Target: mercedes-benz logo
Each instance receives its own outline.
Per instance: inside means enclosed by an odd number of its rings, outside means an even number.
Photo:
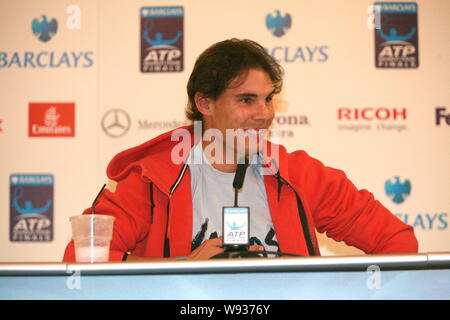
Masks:
[[[101,124],[103,130],[108,136],[116,138],[121,137],[126,134],[131,126],[131,120],[128,114],[124,111],[120,109],[111,109],[104,115],[102,119]]]

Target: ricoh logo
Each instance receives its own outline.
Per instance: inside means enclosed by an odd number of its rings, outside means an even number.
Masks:
[[[436,126],[445,126],[446,123],[448,127],[449,125],[450,127],[450,112],[447,112],[446,107],[436,107],[435,112],[435,122]]]
[[[54,41],[62,41],[58,37],[58,32],[64,25],[59,23],[57,18],[49,16],[45,14],[40,14],[31,20],[29,32],[41,43],[43,50],[39,51],[17,51],[13,52],[5,51],[0,51],[0,69],[18,68],[25,69],[62,68],[89,68],[93,66],[94,62],[93,58],[94,54],[93,50],[79,51],[55,51],[45,50],[48,44]],[[69,31],[76,31],[81,29],[81,8],[77,5],[69,5],[66,10],[67,17],[65,21],[65,26]]]
[[[266,47],[265,50],[279,63],[312,63],[316,62],[323,63],[329,59],[328,50],[329,49],[327,45],[320,44],[296,46],[288,46],[281,44],[277,44],[276,46],[270,47]],[[279,39],[286,35],[287,30],[291,29],[293,25],[293,17],[288,13],[283,13],[279,10],[274,10],[276,11],[267,14],[265,20],[265,27],[271,32],[273,36]]]
[[[337,109],[337,117],[339,122],[338,129],[341,130],[348,130],[357,132],[361,130],[372,130],[395,131],[400,132],[407,129],[405,122],[408,119],[407,108],[403,108],[373,107],[356,108],[346,107],[341,107]]]
[[[369,121],[376,120],[382,120],[382,121],[391,119],[396,120],[400,119],[407,120],[407,110],[404,108],[378,108],[369,107],[365,108],[338,108],[338,120],[365,120]]]

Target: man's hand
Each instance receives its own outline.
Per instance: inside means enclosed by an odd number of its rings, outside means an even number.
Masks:
[[[221,248],[222,242],[222,237],[217,237],[219,238],[210,239],[205,241],[188,256],[188,259],[208,259],[214,256],[223,252],[224,252],[224,248]]]
[[[225,251],[225,249],[221,247],[223,241],[223,237],[217,237],[219,238],[210,239],[205,241],[197,248],[193,251],[191,253],[187,258],[190,259],[205,260],[210,258]],[[142,257],[136,256],[132,254],[128,254],[127,261],[140,261],[163,260],[174,260],[174,258],[158,258]],[[260,251],[264,250],[263,246],[255,245],[249,246],[249,251]]]
[[[188,259],[209,259],[212,257],[225,251],[225,249],[221,247],[223,241],[223,237],[217,237],[219,238],[210,239],[205,241],[188,256]],[[249,251],[261,251],[265,249],[261,246],[257,245],[253,245],[249,247]]]

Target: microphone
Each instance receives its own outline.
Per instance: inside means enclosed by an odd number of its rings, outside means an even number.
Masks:
[[[246,172],[246,170],[248,166],[248,159],[246,156],[244,159],[240,158],[242,159],[238,162],[236,171],[235,176],[233,182],[233,187],[236,189],[240,189],[242,188]],[[242,163],[242,160],[244,160],[244,163]]]
[[[235,190],[235,202],[234,206],[238,208],[237,196],[238,198],[238,191],[242,188],[244,181],[245,176],[248,165],[249,162],[247,157],[244,157],[244,159],[241,158],[238,163],[235,175],[233,182],[233,187]]]

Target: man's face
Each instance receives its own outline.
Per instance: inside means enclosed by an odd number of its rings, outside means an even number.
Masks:
[[[258,151],[258,142],[260,145],[265,137],[261,133],[265,134],[270,126],[274,116],[274,112],[272,99],[274,94],[274,86],[268,74],[264,71],[260,69],[250,69],[247,73],[232,80],[228,88],[224,90],[217,100],[209,99],[209,103],[210,111],[208,115],[204,115],[204,131],[213,128],[219,130],[224,138],[223,144],[224,152],[228,152],[232,151],[233,155],[242,147],[247,155],[252,154]],[[240,133],[235,129],[243,129],[241,132],[245,131],[245,140],[233,138],[226,139],[228,133]],[[240,145],[234,145],[235,140],[239,141]],[[254,141],[258,141],[255,145]]]

